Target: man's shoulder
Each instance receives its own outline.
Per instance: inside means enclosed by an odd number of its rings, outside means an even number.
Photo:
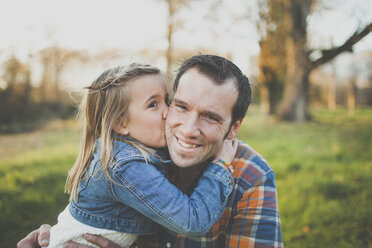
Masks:
[[[115,163],[113,163],[113,168],[119,169],[125,164],[134,162],[135,163],[142,163],[149,164],[155,166],[159,170],[164,173],[164,165],[172,163],[167,156],[163,150],[164,149],[154,149],[148,150],[142,149],[135,145],[135,143],[128,143],[121,140],[117,140],[115,144],[114,156],[113,157]]]
[[[133,160],[139,160],[144,161],[145,159],[143,155],[138,148],[133,145],[126,142],[121,141],[117,141],[115,142],[114,159],[118,162],[127,162]]]
[[[251,146],[240,140],[239,141],[238,149],[232,165],[234,168],[235,173],[232,175],[235,177],[244,178],[247,182],[252,183],[257,180],[270,173],[274,173],[272,169],[264,157],[252,148]]]

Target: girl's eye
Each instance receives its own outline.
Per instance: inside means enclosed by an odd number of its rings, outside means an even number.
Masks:
[[[150,103],[148,107],[149,108],[153,108],[158,106],[158,103],[155,101],[154,101]]]

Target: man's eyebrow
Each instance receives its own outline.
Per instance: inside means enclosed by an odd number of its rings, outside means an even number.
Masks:
[[[173,98],[172,101],[172,103],[175,103],[187,106],[189,105],[185,102],[179,99],[175,98]]]

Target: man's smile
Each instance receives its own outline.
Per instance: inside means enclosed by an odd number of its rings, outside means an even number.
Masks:
[[[177,141],[180,146],[186,149],[193,149],[201,146],[202,145],[195,144],[188,142],[182,140],[176,136],[175,137]]]

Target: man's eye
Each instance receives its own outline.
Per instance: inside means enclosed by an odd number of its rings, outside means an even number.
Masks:
[[[212,121],[218,122],[218,119],[211,116],[208,116],[208,120],[209,119]]]
[[[220,121],[219,119],[213,116],[207,115],[204,117],[210,122],[216,123]]]
[[[186,106],[182,105],[176,105],[178,104],[175,105],[177,109],[183,110],[187,110]]]

